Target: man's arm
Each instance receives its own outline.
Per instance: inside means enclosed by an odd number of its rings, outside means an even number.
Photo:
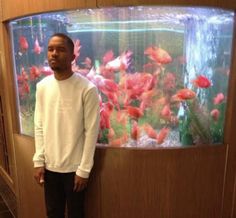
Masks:
[[[42,111],[41,107],[42,105],[39,88],[38,89],[38,85],[37,84],[36,95],[36,100],[35,107],[34,120],[35,140],[35,153],[33,157],[34,166],[35,170],[35,174],[34,176],[37,182],[40,184],[43,182],[44,178],[44,144],[43,135],[42,116]]]
[[[82,157],[81,162],[76,172],[76,175],[83,178],[88,178],[93,165],[93,161],[96,144],[98,135],[99,127],[99,122],[100,118],[99,113],[100,110],[99,105],[99,99],[97,89],[96,87],[91,88],[86,94],[84,98],[84,129],[85,139]]]

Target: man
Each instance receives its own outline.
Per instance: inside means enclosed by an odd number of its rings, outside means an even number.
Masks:
[[[84,217],[83,203],[84,201],[84,190],[87,185],[89,174],[93,165],[93,160],[99,125],[99,100],[97,90],[95,86],[85,78],[72,72],[71,63],[75,59],[73,41],[66,35],[60,33],[56,33],[49,39],[47,56],[49,65],[55,74],[45,78],[37,84],[35,112],[35,153],[33,159],[35,171],[35,178],[38,184],[44,185],[47,214],[49,218],[65,218],[65,207],[67,208],[68,214],[68,218],[80,218]]]

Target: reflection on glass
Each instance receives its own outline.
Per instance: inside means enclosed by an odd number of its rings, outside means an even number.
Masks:
[[[41,14],[10,21],[10,26],[13,49],[13,55],[18,92],[21,129],[22,134],[33,135],[33,116],[35,97],[35,84],[45,76],[52,74],[47,62],[46,56],[48,39],[54,32],[63,32],[67,34],[74,40],[76,57],[73,66],[74,72],[79,73],[91,80],[98,88],[101,98],[101,115],[100,132],[98,142],[103,145],[119,147],[146,147],[150,148],[182,146],[206,144],[218,144],[223,142],[225,114],[230,67],[233,25],[233,12],[219,9],[209,8],[163,7],[128,7],[124,8],[89,9]]]

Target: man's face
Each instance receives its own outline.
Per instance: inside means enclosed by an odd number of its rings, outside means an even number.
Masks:
[[[53,71],[58,72],[58,73],[61,72],[71,71],[71,62],[73,61],[74,57],[74,55],[70,50],[67,43],[66,42],[63,38],[57,36],[53,36],[49,41],[48,46],[48,50],[47,54],[48,60],[49,65]]]

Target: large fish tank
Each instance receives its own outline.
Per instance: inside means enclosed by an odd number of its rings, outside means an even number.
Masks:
[[[35,91],[36,83],[44,77],[53,74],[47,62],[47,44],[50,36],[57,32],[67,33],[74,40],[76,57],[72,64],[73,71],[86,77],[97,86],[100,96],[100,112],[101,118],[98,145],[113,147],[127,147],[150,148],[191,146],[221,144],[224,140],[225,113],[227,104],[228,83],[230,75],[231,56],[234,20],[234,15],[233,11],[212,8],[190,7],[120,7],[97,9],[90,9],[63,11],[33,15],[14,20],[9,23],[9,28],[11,33],[12,53],[17,90],[18,106],[21,134],[34,136],[34,127],[33,123],[35,99]]]

